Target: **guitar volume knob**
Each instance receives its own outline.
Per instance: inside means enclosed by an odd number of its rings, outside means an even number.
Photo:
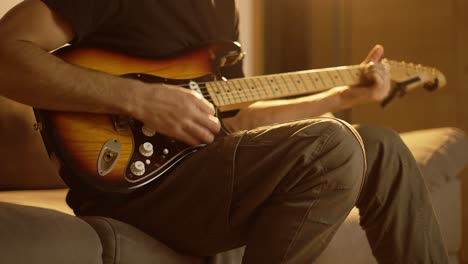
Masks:
[[[144,163],[140,161],[137,161],[131,164],[130,170],[132,173],[133,174],[137,176],[142,176],[145,172],[145,165]]]
[[[147,142],[143,143],[145,144],[140,145],[139,150],[140,154],[146,157],[149,157],[153,155],[153,145],[151,143]]]

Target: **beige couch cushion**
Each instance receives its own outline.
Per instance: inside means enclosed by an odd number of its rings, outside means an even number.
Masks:
[[[0,190],[17,189],[30,189],[59,188],[65,186],[49,160],[39,132],[35,131],[33,127],[35,120],[32,108],[10,100],[0,96],[0,162],[2,169],[2,173],[0,177]]]
[[[69,214],[73,214],[72,209],[67,205],[65,201],[66,195],[68,191],[67,189],[58,189],[54,190],[45,190],[11,191],[0,191],[0,202],[4,202],[45,208],[56,210],[65,213]]]
[[[444,127],[417,131],[413,131],[401,134],[402,139],[410,149],[418,164],[426,180],[427,185],[430,190],[436,189],[442,185],[456,178],[464,168],[468,159],[468,139],[463,131],[459,129],[450,127]]]

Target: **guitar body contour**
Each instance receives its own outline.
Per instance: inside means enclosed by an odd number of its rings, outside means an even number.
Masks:
[[[106,192],[127,193],[152,181],[162,175],[184,158],[203,146],[192,147],[159,134],[146,127],[140,122],[128,117],[111,115],[53,111],[34,109],[44,142],[51,158],[59,164],[61,177],[71,187],[84,187]],[[97,49],[76,49],[66,48],[58,50],[55,55],[72,64],[122,77],[139,79],[145,82],[155,82],[186,86],[191,83],[205,82],[219,79],[219,68],[225,64],[234,64],[242,55],[240,45],[232,42],[221,42],[208,45],[156,60],[132,57]],[[202,89],[196,86],[196,90]]]

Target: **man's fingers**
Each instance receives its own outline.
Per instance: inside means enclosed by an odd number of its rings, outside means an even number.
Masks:
[[[215,108],[212,104],[201,95],[197,93],[196,92],[196,96],[199,100],[198,101],[197,107],[201,109],[200,110],[208,114],[213,115],[216,113]]]
[[[200,125],[204,127],[210,131],[214,134],[216,134],[220,131],[221,127],[221,124],[218,118],[214,116],[210,115],[206,116],[207,115],[200,115],[195,121],[199,123]]]
[[[379,62],[382,57],[384,53],[384,49],[382,45],[376,45],[369,53],[365,60],[364,59],[363,64],[367,64],[371,62],[377,63],[378,62]]]
[[[184,132],[187,136],[187,138],[190,138],[190,144],[193,145],[202,144],[206,144],[210,143],[214,140],[215,136],[216,135],[207,128],[202,125],[198,124],[194,122],[191,122],[186,124],[183,128]]]

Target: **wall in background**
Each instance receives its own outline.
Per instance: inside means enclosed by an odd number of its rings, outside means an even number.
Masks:
[[[8,10],[20,2],[22,1],[20,0],[1,0],[0,5],[0,17],[4,15]]]

